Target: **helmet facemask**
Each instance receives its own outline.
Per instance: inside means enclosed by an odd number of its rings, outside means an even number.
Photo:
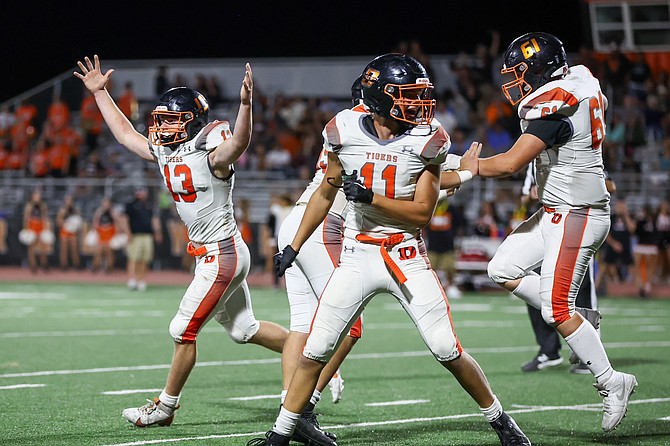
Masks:
[[[383,92],[392,98],[393,104],[389,112],[390,117],[399,121],[413,125],[429,125],[434,117],[435,107],[436,102],[432,97],[434,86],[425,78],[419,78],[415,84],[406,84],[402,85],[394,84],[385,84]]]
[[[512,67],[503,66],[501,73],[505,79],[513,79],[504,83],[501,88],[505,96],[513,106],[517,104],[533,90],[533,86],[525,80],[525,76],[528,71],[528,66],[525,62],[521,62]]]
[[[157,145],[169,146],[180,143],[189,139],[189,135],[187,129],[187,124],[194,120],[194,116],[192,112],[180,112],[168,111],[166,107],[162,106],[158,106],[151,114],[155,125],[149,127],[149,133],[152,144]]]

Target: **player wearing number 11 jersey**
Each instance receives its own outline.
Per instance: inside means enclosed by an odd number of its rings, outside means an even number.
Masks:
[[[460,345],[452,324],[448,300],[427,258],[420,231],[431,219],[440,189],[441,167],[450,145],[449,137],[441,125],[433,119],[435,102],[432,98],[432,86],[422,65],[414,58],[401,54],[386,54],[376,58],[364,68],[361,80],[363,102],[370,113],[342,110],[325,126],[324,135],[328,161],[323,180],[312,194],[293,240],[282,250],[275,262],[277,274],[281,275],[289,268],[316,228],[321,224],[336,201],[341,186],[349,203],[339,264],[334,270],[320,298],[299,364],[291,379],[285,401],[273,427],[265,437],[251,440],[247,445],[288,445],[304,407],[309,401],[321,372],[370,300],[379,293],[388,293],[394,296],[413,321],[427,346],[442,366],[448,369],[477,404],[498,435],[502,445],[531,445],[528,440],[495,397],[480,366]],[[373,438],[370,443],[389,443],[388,438]],[[460,169],[467,168],[469,156],[461,158]]]
[[[174,340],[175,351],[165,387],[160,396],[142,407],[125,409],[122,414],[128,421],[140,427],[171,425],[178,407],[181,391],[196,362],[196,338],[200,330],[211,318],[215,318],[235,342],[257,344],[281,353],[288,331],[273,322],[259,321],[254,317],[246,279],[250,266],[250,254],[236,226],[231,195],[235,178],[233,164],[246,149],[250,141],[252,128],[252,99],[253,83],[251,67],[247,64],[240,92],[240,105],[233,135],[227,122],[207,122],[209,108],[205,98],[198,92],[186,87],[178,87],[168,90],[160,99],[152,114],[154,121],[147,138],[138,132],[121,112],[105,88],[113,70],[102,73],[97,55],[92,62],[88,57],[78,64],[81,72],[74,73],[94,96],[105,120],[118,142],[145,160],[158,163],[167,187],[173,196],[178,212],[187,227],[190,241],[188,248],[190,254],[196,257],[195,277],[183,296],[177,313],[170,324],[169,332]],[[140,339],[135,345],[143,345]]]

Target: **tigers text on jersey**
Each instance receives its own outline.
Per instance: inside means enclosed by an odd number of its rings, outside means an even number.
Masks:
[[[599,82],[586,67],[579,65],[570,68],[565,78],[547,83],[520,102],[518,109],[522,131],[526,130],[530,121],[543,118],[567,119],[572,129],[572,136],[568,142],[550,147],[543,151],[536,160],[536,176],[539,199],[544,205],[555,208],[608,207],[610,197],[605,185],[605,178],[601,146],[606,133],[604,112],[607,107],[607,100],[601,91]]]
[[[418,126],[392,140],[381,140],[363,128],[363,119],[369,115],[350,110],[342,110],[325,126],[325,149],[337,154],[344,170],[350,175],[355,169],[361,182],[376,193],[393,199],[408,200],[413,199],[418,177],[428,165],[439,165],[443,163],[450,145],[449,136],[436,119],[431,126]],[[362,233],[383,234],[402,232],[418,235],[419,228],[391,217],[369,205],[351,202],[347,215],[345,227]]]
[[[234,174],[227,179],[219,179],[213,175],[208,157],[211,150],[218,146],[223,140],[233,137],[227,121],[214,121],[206,126],[191,140],[179,145],[174,151],[165,146],[157,146],[150,144],[150,150],[156,158],[165,182],[175,201],[177,211],[187,228],[190,240],[203,244],[217,242],[233,236],[237,230],[233,209],[232,194],[234,183]]]

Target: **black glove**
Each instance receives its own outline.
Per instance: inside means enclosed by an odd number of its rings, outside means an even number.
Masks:
[[[287,245],[284,249],[273,256],[274,264],[274,271],[277,277],[282,277],[284,274],[287,268],[291,267],[298,254],[298,252],[293,249],[291,245]]]
[[[347,199],[347,200],[357,202],[368,204],[372,203],[374,192],[370,189],[366,188],[358,178],[356,169],[350,174],[346,174],[344,170],[342,172],[343,190]]]

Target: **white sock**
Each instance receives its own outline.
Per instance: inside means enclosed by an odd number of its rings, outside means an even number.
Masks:
[[[282,406],[278,416],[272,429],[274,432],[284,436],[290,437],[292,435],[296,425],[300,417],[300,413],[294,413],[287,410]]]
[[[521,280],[518,286],[512,293],[523,300],[530,305],[537,309],[541,309],[540,286],[540,276],[536,273],[531,271],[525,276]]]
[[[569,346],[589,369],[599,382],[606,380],[611,376],[612,368],[601,340],[595,328],[588,321],[583,321],[581,325],[570,335],[564,338]]]
[[[280,403],[283,405],[287,395],[288,391],[287,389],[282,389],[280,396]]]
[[[165,405],[172,408],[176,408],[177,407],[179,403],[180,395],[176,396],[172,396],[168,394],[167,394],[164,389],[159,396],[159,400]]]
[[[503,412],[503,409],[501,404],[494,394],[494,402],[490,407],[486,408],[479,408],[489,422],[492,422],[499,418]]]
[[[310,399],[310,403],[311,403],[315,406],[320,400],[321,396],[321,392],[315,389]]]

